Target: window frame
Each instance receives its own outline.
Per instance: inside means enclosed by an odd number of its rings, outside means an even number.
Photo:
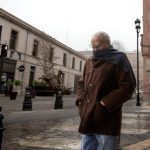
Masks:
[[[63,53],[63,66],[65,66],[66,68],[67,64],[67,54],[65,53]]]
[[[75,69],[75,57],[73,57],[72,60],[72,69]]]
[[[3,28],[1,24],[0,27],[0,44],[1,42],[2,32],[2,28]]]
[[[83,64],[82,60],[80,60],[79,69],[80,72],[82,72],[82,64]]]
[[[9,48],[15,50],[16,50],[18,39],[19,32],[17,30],[13,29],[11,31],[10,37],[10,41]],[[15,39],[12,35],[14,34],[12,34],[13,32],[16,33]],[[13,45],[12,43],[13,41]]]
[[[34,39],[33,42],[32,51],[32,55],[33,57],[37,57],[38,56],[39,42],[37,39]]]

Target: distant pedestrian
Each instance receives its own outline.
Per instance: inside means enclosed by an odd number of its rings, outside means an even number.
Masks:
[[[81,150],[116,150],[118,136],[120,135],[122,115],[122,107],[123,103],[130,99],[135,88],[136,83],[135,82],[135,78],[130,64],[125,54],[124,53],[112,48],[109,35],[104,32],[97,32],[92,38],[91,42],[93,49],[93,57],[87,60],[84,68],[83,77],[79,80],[77,96],[76,105],[79,106],[79,112],[81,119],[79,128],[79,132],[83,134],[82,137]]]

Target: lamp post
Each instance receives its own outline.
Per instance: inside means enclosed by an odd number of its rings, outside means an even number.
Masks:
[[[139,93],[139,33],[141,28],[140,25],[140,21],[141,20],[137,19],[135,21],[135,26],[137,34],[137,99],[136,106],[141,106],[140,102]]]

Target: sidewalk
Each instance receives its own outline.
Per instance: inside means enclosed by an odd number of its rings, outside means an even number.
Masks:
[[[63,96],[64,105],[64,109],[60,110],[53,110],[55,99],[55,97],[37,97],[34,99],[32,99],[33,103],[33,110],[28,112],[22,110],[23,97],[19,97],[16,101],[9,100],[9,98],[4,97],[0,96],[0,104],[4,107],[2,112],[5,116],[5,125],[7,129],[4,133],[3,142],[4,150],[79,150],[80,144],[81,135],[77,132],[79,123],[78,111],[74,104],[75,96]],[[143,103],[142,106],[136,107],[136,100],[130,100],[123,106],[123,114],[122,131],[120,145],[120,149],[125,150],[150,150],[150,105],[147,105],[147,103]]]
[[[136,106],[136,100],[131,100],[126,103],[123,108],[123,118],[122,129],[122,133],[121,137],[122,137],[121,145],[123,148],[123,150],[150,150],[150,105],[148,105],[148,102],[141,102],[141,106]]]
[[[2,113],[5,114],[9,114],[13,112],[22,112],[23,103],[24,99],[24,96],[17,96],[17,99],[15,100],[10,100],[9,97],[6,97],[0,94],[0,106],[4,107],[3,108]],[[40,96],[38,97],[32,98],[32,112],[35,111],[52,110],[54,109],[55,101],[56,98],[54,97],[44,97]],[[63,102],[64,106],[62,106],[66,109],[71,108],[75,108],[74,102],[73,100],[69,101],[69,98],[74,99],[75,99],[75,96],[63,96],[64,104]]]
[[[4,107],[2,112],[5,116],[4,121],[4,126],[6,127],[6,131],[4,131],[3,142],[2,150],[54,150],[63,149],[63,143],[70,144],[62,141],[67,138],[64,137],[70,138],[71,136],[70,134],[71,132],[78,137],[79,133],[78,133],[76,128],[74,128],[74,126],[72,131],[72,127],[67,130],[63,129],[67,129],[70,124],[70,123],[74,125],[75,124],[77,125],[79,123],[74,123],[73,124],[74,120],[68,120],[71,118],[75,119],[77,121],[79,120],[78,115],[78,113],[74,103],[75,97],[73,96],[64,96],[63,99],[63,109],[58,110],[54,110],[55,98],[56,97],[37,97],[34,99],[32,99],[32,103],[33,109],[32,111],[22,111],[22,106],[24,98],[22,97],[18,97],[17,100],[10,100],[8,99],[10,98],[1,96],[0,99],[0,105]],[[72,140],[68,139],[67,142],[71,141]]]

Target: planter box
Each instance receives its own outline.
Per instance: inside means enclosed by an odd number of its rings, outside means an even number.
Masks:
[[[36,90],[36,96],[54,96],[54,93],[56,92],[52,91],[46,91]]]
[[[16,100],[17,94],[19,92],[10,92],[10,100]]]

